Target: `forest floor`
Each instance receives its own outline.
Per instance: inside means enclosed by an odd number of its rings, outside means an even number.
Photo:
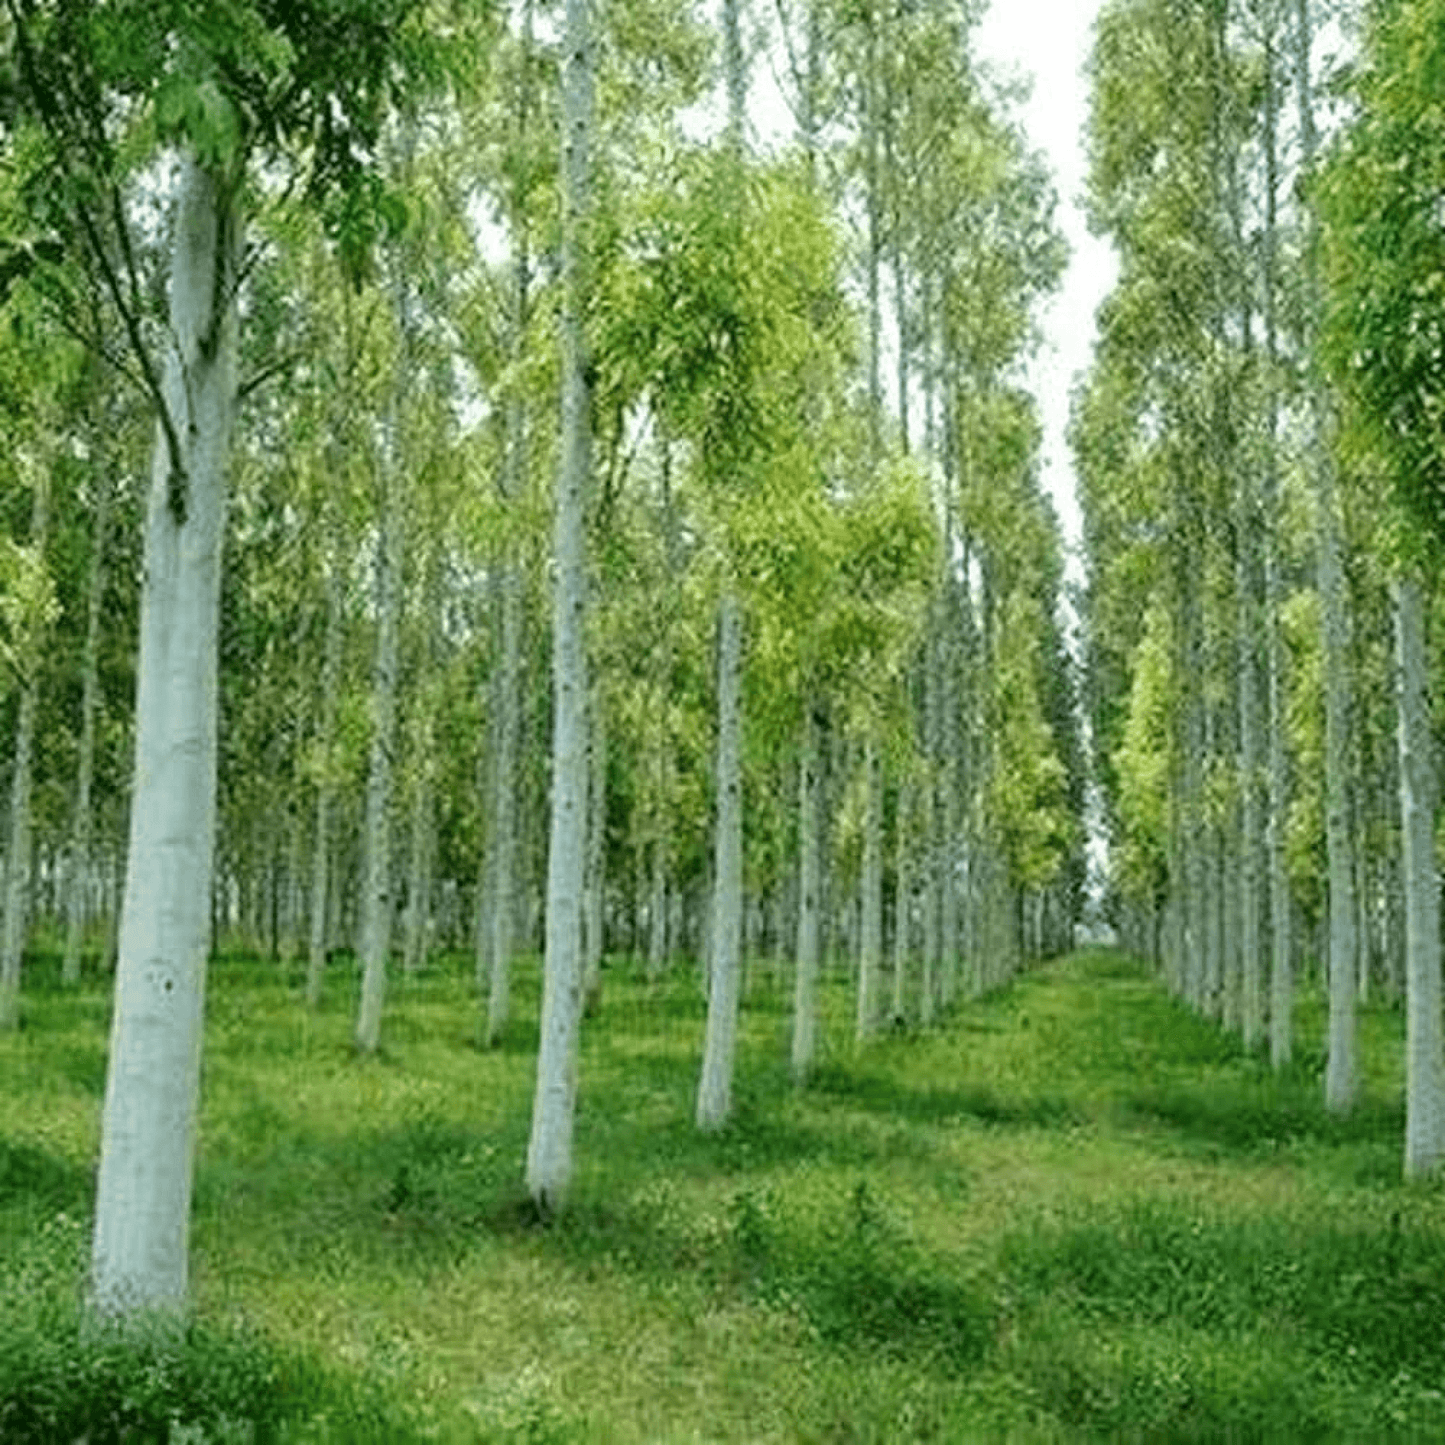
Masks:
[[[360,1061],[349,1046],[356,987],[349,968],[334,968],[320,1014],[304,1013],[298,975],[251,957],[223,956],[212,967],[192,1246],[193,1285],[206,1344],[200,1363],[157,1365],[124,1380],[74,1326],[96,1155],[110,991],[100,980],[62,992],[46,955],[29,967],[25,1029],[0,1041],[0,1438],[65,1438],[65,1397],[101,1389],[178,1399],[220,1373],[227,1403],[171,1439],[639,1441],[1200,1440],[1445,1439],[1445,1188],[1402,1185],[1401,1015],[1384,1006],[1361,1012],[1364,1095],[1352,1116],[1333,1119],[1320,1106],[1320,1002],[1305,991],[1296,1021],[1302,1057],[1282,1076],[1170,1000],[1138,966],[1114,953],[1086,951],[1049,964],[988,999],[960,1005],[939,1029],[852,1047],[845,982],[828,986],[827,1052],[812,1087],[795,1092],[787,1077],[788,998],[766,975],[754,979],[743,1014],[735,1124],[708,1138],[691,1126],[704,1009],[694,975],[681,969],[655,990],[623,963],[608,970],[603,1008],[585,1024],[572,1206],[559,1222],[540,1226],[520,1190],[533,1087],[536,962],[519,970],[520,1016],[500,1049],[478,1052],[468,967],[456,958],[394,985],[379,1058]],[[248,1426],[247,1390],[274,1396],[272,1414]]]

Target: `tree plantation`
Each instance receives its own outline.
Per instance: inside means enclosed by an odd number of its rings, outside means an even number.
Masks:
[[[1438,0],[1103,0],[1091,35],[1085,207],[1120,262],[1069,423],[1084,535],[1070,543],[1044,485],[1044,409],[1028,383],[1068,261],[1050,165],[1023,130],[1018,87],[980,59],[974,3],[382,0],[205,4],[8,0],[0,28],[0,1288],[0,1439],[55,1440],[1414,1438],[1445,1432],[1445,1112],[1436,769],[1445,495],[1445,5]]]

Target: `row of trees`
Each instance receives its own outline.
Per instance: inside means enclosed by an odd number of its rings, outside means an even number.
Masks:
[[[1057,618],[1061,541],[1037,482],[1037,416],[1014,378],[1034,339],[1030,310],[1063,265],[1047,176],[970,60],[967,20],[947,6],[781,8],[775,36],[797,135],[763,147],[748,128],[748,18],[725,5],[718,67],[708,29],[685,5],[490,9],[362,0],[324,6],[109,7],[9,6],[4,38],[6,408],[17,443],[3,459],[3,727],[11,738],[0,1023],[17,1018],[25,939],[64,924],[66,977],[105,951],[106,919],[118,913],[116,995],[95,1232],[93,1295],[109,1311],[182,1301],[206,955],[225,936],[305,960],[306,1002],[319,1003],[339,948],[355,949],[358,1050],[380,1046],[388,971],[444,945],[475,950],[481,1042],[505,1034],[515,954],[543,945],[542,1029],[528,1187],[544,1211],[566,1199],[581,1012],[610,947],[662,969],[680,952],[702,958],[709,997],[698,1125],[727,1121],[743,954],[793,957],[795,1076],[805,1082],[816,1054],[815,987],[830,935],[855,968],[860,1037],[890,1015],[921,1020],[1066,936],[1082,890],[1082,770],[1069,665]],[[721,139],[695,138],[716,75],[728,99]],[[154,424],[150,483],[134,478]]]
[[[1317,950],[1329,987],[1327,1105],[1348,1110],[1356,1093],[1355,1006],[1371,987],[1408,993],[1409,1078],[1405,1173],[1430,1170],[1445,1152],[1441,1057],[1433,735],[1422,622],[1435,605],[1428,575],[1440,525],[1440,147],[1437,98],[1445,15],[1438,3],[1381,3],[1356,38],[1347,14],[1320,15],[1306,0],[1116,0],[1101,14],[1093,58],[1091,208],[1121,253],[1121,280],[1102,310],[1098,360],[1076,397],[1072,437],[1083,483],[1088,552],[1088,704],[1114,844],[1114,888],[1121,927],[1193,1004],[1269,1048],[1277,1067],[1290,1060],[1293,979],[1301,957]],[[1329,61],[1325,47],[1343,42],[1354,63]]]

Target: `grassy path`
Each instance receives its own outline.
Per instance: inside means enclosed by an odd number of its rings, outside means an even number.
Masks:
[[[1357,1115],[1336,1121],[1319,1108],[1318,1058],[1280,1077],[1174,1005],[1127,959],[1088,952],[1055,962],[922,1037],[890,1037],[860,1053],[838,1045],[807,1093],[787,1085],[785,999],[760,984],[745,1010],[739,1121],[719,1138],[700,1139],[689,1123],[703,1013],[694,982],[681,975],[656,995],[615,968],[584,1046],[575,1207],[559,1226],[536,1228],[518,1189],[530,1105],[533,1016],[494,1053],[476,1053],[464,971],[436,970],[398,992],[380,1060],[359,1062],[348,1049],[351,1000],[339,985],[319,1018],[304,1017],[293,982],[250,960],[222,960],[213,975],[194,1247],[202,1319],[243,1319],[363,1390],[373,1414],[338,1423],[302,1416],[285,1438],[474,1440],[749,1441],[1445,1438],[1445,1192],[1400,1185],[1399,1016],[1375,1010],[1361,1020],[1368,1089]],[[23,1033],[0,1041],[0,1305],[13,1324],[83,1259],[107,1006],[100,987],[78,996],[38,989]],[[850,1004],[841,981],[828,993],[829,1038],[846,1039]],[[1320,1036],[1314,1003],[1303,1000],[1299,1037]]]

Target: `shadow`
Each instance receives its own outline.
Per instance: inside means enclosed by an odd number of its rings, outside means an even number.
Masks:
[[[61,1211],[83,1213],[90,1209],[94,1183],[91,1169],[79,1166],[37,1146],[0,1137],[0,1207],[30,1206],[42,1212],[54,1213]]]
[[[1048,1096],[1003,1096],[984,1086],[952,1089],[912,1088],[887,1075],[859,1073],[836,1067],[820,1069],[811,1086],[820,1094],[875,1113],[923,1124],[946,1124],[966,1117],[997,1127],[1070,1128],[1086,1122],[1088,1117],[1066,1099]]]
[[[520,1191],[500,1201],[484,1226],[498,1237],[529,1240],[584,1274],[603,1266],[661,1280],[686,1275],[708,1294],[729,1293],[800,1318],[814,1337],[835,1350],[907,1359],[955,1372],[975,1366],[993,1347],[998,1325],[991,1292],[953,1272],[950,1261],[926,1255],[895,1227],[861,1181],[850,1190],[836,1190],[821,1221],[801,1221],[769,1195],[743,1190],[731,1198],[725,1223],[709,1235],[690,1228],[665,1199],[624,1207],[592,1197],[578,1200],[556,1219],[546,1220]]]
[[[1370,1100],[1361,1102],[1346,1115],[1327,1111],[1314,1090],[1267,1078],[1257,1081],[1214,1080],[1208,1088],[1165,1086],[1137,1091],[1125,1097],[1122,1107],[1126,1120],[1164,1125],[1191,1139],[1229,1153],[1251,1155],[1308,1142],[1333,1147],[1389,1142],[1395,1171],[1398,1175],[1398,1141],[1404,1134],[1404,1104]]]
[[[1403,1229],[1398,1211],[1376,1224],[1322,1224],[1281,1216],[1204,1221],[1175,1206],[1149,1204],[1129,1207],[1102,1219],[1011,1235],[1000,1246],[1000,1267],[1011,1289],[1114,1325],[1165,1324],[1225,1334],[1249,1334],[1265,1319],[1284,1332],[1304,1336],[1316,1349],[1387,1378],[1408,1370],[1439,1378],[1439,1333],[1445,1317],[1445,1236],[1423,1228]]]

